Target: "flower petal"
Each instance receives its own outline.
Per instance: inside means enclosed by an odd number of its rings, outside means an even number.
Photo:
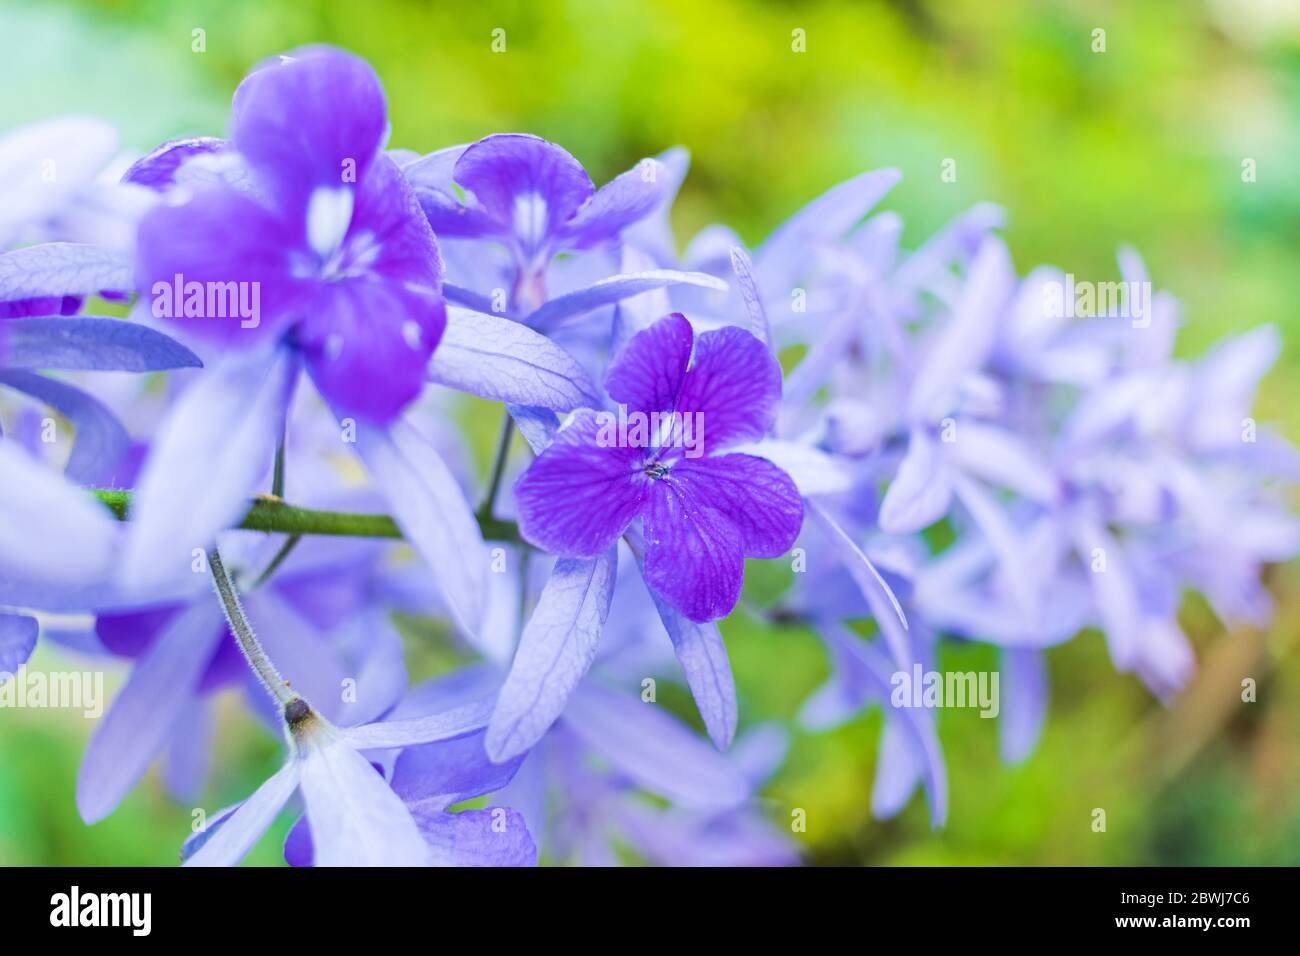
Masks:
[[[185,720],[186,707],[197,706],[196,688],[216,644],[225,633],[219,604],[205,601],[190,606],[172,621],[138,662],[88,744],[78,775],[76,800],[80,814],[86,823],[95,823],[111,813],[161,753],[174,729]]]
[[[234,94],[231,141],[259,175],[296,213],[307,209],[308,198],[316,188],[338,188],[349,182],[361,182],[383,143],[387,128],[386,106],[379,78],[369,63],[351,53],[327,47],[307,47],[269,62],[246,77]]]
[[[803,520],[803,501],[791,477],[771,462],[757,456],[733,453],[719,456],[695,459],[683,458],[674,463],[662,480],[662,484],[672,488],[691,503],[682,510],[693,514],[697,508],[711,509],[724,517],[739,533],[738,542],[745,557],[774,558],[786,554],[798,536]]]
[[[655,159],[646,158],[599,189],[563,225],[561,230],[568,243],[577,248],[587,248],[618,235],[621,230],[647,216],[661,201],[668,185],[668,170]]]
[[[26,615],[0,612],[0,675],[5,675],[6,679],[17,672],[30,656],[35,646],[39,629],[36,619]]]
[[[568,324],[567,320],[645,292],[680,285],[695,286],[722,292],[729,288],[724,281],[704,273],[669,270],[652,270],[644,272],[614,276],[595,282],[588,286],[551,299],[528,316],[526,321],[529,326],[546,335]]]
[[[508,226],[527,255],[535,254],[594,193],[594,186],[580,163],[558,145],[528,134],[497,134],[485,138],[468,147],[457,161],[454,170],[455,182],[473,194],[478,204],[497,222]]]
[[[242,519],[255,484],[268,471],[297,375],[296,357],[280,348],[250,356],[237,354],[209,368],[182,394],[160,426],[136,491],[121,572],[122,581],[142,586],[189,573],[193,549],[207,549],[219,532]]]
[[[91,395],[67,383],[24,370],[0,371],[0,381],[37,399],[55,409],[72,423],[74,430],[73,446],[65,469],[68,476],[81,485],[112,485],[116,471],[122,465],[130,447],[130,438],[112,411]]]
[[[733,246],[730,251],[731,263],[749,320],[749,330],[767,346],[771,347],[771,335],[770,326],[754,274],[754,264],[745,250],[739,246]]]
[[[644,520],[645,549],[645,580],[652,590],[693,622],[711,621],[727,616],[738,601],[743,580],[743,555],[739,529],[729,518],[701,500],[693,483],[651,481]]]
[[[781,394],[781,368],[768,348],[751,333],[735,326],[701,334],[697,339],[694,362],[684,381],[677,403],[679,413],[701,415],[706,453],[713,454],[738,443],[761,440],[772,428]]]
[[[1041,734],[1047,706],[1048,686],[1044,657],[1041,651],[1033,648],[1001,648],[1000,655],[1002,675],[1001,692],[1003,699],[999,724],[999,749],[1002,761],[1011,764],[1019,763],[1031,755]]]
[[[20,127],[0,137],[0,246],[7,245],[25,225],[43,220],[54,214],[79,190],[89,184],[111,158],[117,147],[117,135],[111,125],[100,120],[78,117],[62,117]],[[52,177],[48,174],[51,168],[58,173]]]
[[[184,860],[184,866],[234,866],[246,855],[270,826],[299,785],[301,767],[299,760],[291,759],[230,814],[211,822],[201,842],[195,841],[187,846],[189,853]]]
[[[596,407],[601,403],[583,367],[563,348],[523,325],[495,315],[453,310],[448,313],[447,329],[432,360],[429,377],[435,382],[488,399],[512,404],[566,411],[581,407]]]
[[[393,510],[394,517],[406,536],[434,572],[435,583],[460,628],[467,634],[477,634],[482,625],[488,597],[489,556],[477,523],[451,471],[431,443],[411,425],[400,419],[384,431],[364,424],[357,430],[357,451]]]
[[[688,620],[662,599],[652,593],[652,598],[673,647],[709,736],[718,749],[727,749],[734,738],[738,717],[736,690],[726,648],[715,622],[700,623]]]
[[[523,753],[534,745],[563,711],[570,696],[593,662],[601,632],[609,613],[618,562],[616,546],[594,559],[558,559],[536,606],[521,635],[510,670],[503,685],[486,737],[487,752],[494,760],[503,761]]]
[[[930,348],[915,376],[908,399],[908,413],[914,421],[936,421],[952,409],[957,386],[965,373],[980,366],[995,343],[1001,314],[1014,289],[1015,276],[1009,253],[1000,239],[990,238],[983,242],[970,267],[966,281],[951,315]]]
[[[431,851],[433,865],[453,867],[481,866],[502,867],[534,866],[537,862],[537,849],[523,816],[515,810],[501,807],[490,807],[480,810],[466,810],[456,813],[415,813],[416,822]]]
[[[620,694],[587,681],[572,697],[565,718],[565,726],[639,785],[676,803],[700,807],[732,807],[745,800],[749,792],[748,782],[731,762],[708,746],[657,704],[643,702],[639,697]]]
[[[839,240],[880,201],[902,176],[898,170],[888,168],[863,173],[833,187],[807,204],[787,220],[764,242],[757,255],[759,274],[765,278],[764,289],[769,295],[788,298],[791,288],[797,285],[813,253],[819,245]]]
[[[513,486],[519,510],[520,534],[533,545],[564,557],[594,557],[609,548],[641,512],[649,482],[639,468],[644,449],[599,446],[600,426],[597,413],[584,409],[576,412],[572,421],[557,433],[553,442],[529,467]]]
[[[186,348],[166,335],[142,325],[116,318],[47,316],[49,317],[11,319],[5,325],[4,364],[10,368],[144,372],[202,366],[200,359]]]
[[[8,581],[28,581],[61,584],[79,584],[100,579],[108,573],[119,549],[120,528],[110,511],[81,489],[68,482],[60,474],[37,463],[13,441],[0,441],[0,577]]]
[[[952,501],[952,483],[948,468],[932,438],[919,428],[911,433],[907,450],[881,503],[879,521],[882,530],[890,534],[909,534],[926,528],[947,514]]]
[[[495,692],[490,698],[479,698],[445,711],[427,716],[367,724],[352,728],[342,728],[339,732],[349,745],[359,750],[392,749],[452,739],[482,730],[486,727],[495,705]]]
[[[611,363],[606,373],[605,388],[612,399],[633,412],[672,411],[686,375],[693,346],[693,332],[689,321],[679,313],[672,313],[633,335]]]
[[[839,555],[844,566],[867,601],[896,663],[902,667],[910,666],[914,656],[907,640],[908,623],[902,607],[893,591],[866,555],[839,523],[822,506],[809,502],[806,511],[817,523]]]
[[[139,222],[134,287],[149,301],[153,316],[176,325],[196,337],[233,349],[249,349],[281,334],[312,291],[311,283],[294,275],[291,256],[303,244],[300,234],[289,222],[233,188],[212,186],[198,190],[188,201],[178,205],[159,204]]]
[[[391,784],[395,792],[410,806],[432,811],[440,811],[453,804],[486,794],[495,793],[509,784],[523,760],[522,756],[500,763],[490,760],[485,747],[485,733],[477,732],[447,741],[410,747],[403,750],[395,762]]]
[[[163,143],[131,165],[122,178],[123,182],[139,184],[161,192],[175,184],[177,172],[182,165],[195,157],[219,151],[227,146],[223,140],[211,137],[191,137],[169,140]]]
[[[768,460],[790,478],[802,496],[839,494],[851,490],[852,477],[842,463],[842,459],[807,444],[768,438],[758,442],[736,446],[731,449],[732,453],[749,455]]]
[[[58,242],[30,246],[0,255],[0,302],[39,298],[95,295],[102,291],[126,292],[134,288],[130,261],[120,254],[94,245]]]
[[[301,761],[301,787],[312,837],[314,863],[318,866],[423,866],[430,860],[428,850],[409,811],[373,766],[344,741],[335,739],[307,742]]]

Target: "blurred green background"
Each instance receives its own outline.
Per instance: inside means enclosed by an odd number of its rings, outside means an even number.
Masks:
[[[729,222],[751,243],[820,190],[866,168],[897,165],[905,177],[885,204],[903,214],[912,245],[957,211],[986,198],[1008,209],[1008,238],[1021,270],[1046,261],[1098,278],[1113,275],[1115,246],[1130,241],[1142,251],[1157,285],[1172,290],[1186,305],[1180,352],[1193,355],[1224,334],[1272,321],[1283,331],[1284,359],[1267,379],[1257,414],[1300,436],[1296,302],[1300,300],[1300,4],[1293,0],[1220,0],[784,3],[747,0],[657,2],[439,3],[407,1],[6,2],[0,10],[0,129],[67,111],[101,115],[119,124],[125,145],[142,150],[172,135],[224,132],[230,94],[252,64],[309,41],[342,44],[371,60],[388,90],[394,145],[425,151],[500,131],[526,130],[565,144],[600,182],[674,143],[690,148],[694,163],[674,214],[680,243],[709,221]],[[867,805],[881,720],[874,714],[831,734],[801,735],[767,794],[779,825],[794,805],[808,810],[807,861],[842,864],[1297,864],[1300,853],[1300,566],[1270,572],[1280,611],[1270,632],[1225,632],[1198,600],[1188,600],[1183,623],[1196,644],[1201,669],[1183,697],[1167,709],[1111,667],[1099,635],[1085,635],[1050,653],[1053,702],[1039,751],[1019,768],[998,764],[994,723],[970,711],[939,713],[953,804],[948,828],[931,833],[919,796],[896,821],[872,821]],[[0,864],[170,864],[191,818],[164,798],[152,777],[106,823],[83,827],[73,805],[75,772],[89,722],[52,711],[0,711]],[[738,613],[724,625],[747,721],[788,717],[827,671],[812,634],[764,629]],[[242,797],[278,763],[278,746],[231,706],[222,728],[209,809]],[[951,648],[944,669],[993,668],[990,648]],[[1259,680],[1258,703],[1239,703],[1241,677]],[[265,840],[249,862],[275,862],[275,840]],[[1091,808],[1107,809],[1107,833],[1091,832]],[[940,181],[941,163],[956,159],[957,182]],[[491,52],[493,29],[506,30],[506,53]],[[806,31],[806,53],[791,52],[793,29]],[[191,52],[194,29],[206,30],[206,53]],[[1256,182],[1242,182],[1242,160],[1255,160]],[[1094,30],[1105,29],[1105,53],[1093,52]]]

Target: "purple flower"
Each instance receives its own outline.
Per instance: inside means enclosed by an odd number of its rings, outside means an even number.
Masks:
[[[553,257],[562,251],[587,249],[617,236],[622,229],[647,216],[663,199],[665,186],[658,161],[646,159],[597,191],[583,166],[562,147],[529,134],[496,134],[465,147],[442,150],[406,168],[432,229],[444,238],[487,238],[501,241],[510,252],[516,276],[511,300],[530,311],[545,302],[544,274]],[[453,182],[469,195],[461,200],[452,187]]]
[[[596,557],[614,544],[638,517],[645,523],[645,579],[653,590],[694,622],[726,617],[739,599],[745,557],[776,557],[786,552],[797,536],[804,516],[801,496],[789,476],[767,460],[746,454],[720,454],[727,447],[760,439],[772,426],[781,386],[780,366],[765,346],[749,332],[733,327],[701,335],[691,364],[693,334],[689,321],[674,313],[633,336],[606,373],[606,390],[626,410],[631,428],[616,428],[613,413],[580,410],[515,485],[521,533],[530,543],[564,557]],[[635,422],[645,420],[649,428],[635,429]]]
[[[342,411],[381,425],[390,421],[422,390],[426,366],[446,323],[437,243],[398,167],[381,152],[386,123],[382,88],[369,64],[343,51],[315,48],[251,73],[235,93],[230,146],[247,167],[247,183],[195,186],[188,201],[156,207],[140,224],[136,272],[138,289],[153,298],[153,312],[228,350],[245,350],[283,338],[295,347],[324,397]],[[245,309],[235,316],[210,314],[211,290],[228,288],[235,282]],[[204,292],[203,308],[188,307],[191,289]],[[162,168],[158,160],[141,173],[153,181]]]

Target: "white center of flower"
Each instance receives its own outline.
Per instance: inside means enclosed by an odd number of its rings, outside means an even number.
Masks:
[[[547,229],[548,209],[545,199],[537,193],[526,193],[515,197],[513,213],[513,230],[527,249],[535,249],[543,241]]]
[[[329,261],[339,249],[346,235],[353,217],[354,195],[352,189],[318,187],[310,195],[307,212],[307,239],[312,250],[323,260]]]

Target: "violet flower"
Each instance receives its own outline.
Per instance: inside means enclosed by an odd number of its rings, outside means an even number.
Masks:
[[[674,313],[634,336],[609,369],[606,379],[607,392],[626,409],[662,426],[659,434],[629,430],[620,437],[613,413],[580,412],[516,483],[521,534],[534,545],[566,558],[594,557],[612,546],[638,517],[645,521],[645,576],[650,588],[694,622],[724,618],[739,599],[745,557],[776,557],[788,551],[802,524],[803,504],[791,478],[770,462],[750,455],[722,453],[727,447],[761,438],[771,426],[780,392],[780,368],[765,346],[746,331],[732,328],[701,335],[691,364],[693,333],[685,317]]]

